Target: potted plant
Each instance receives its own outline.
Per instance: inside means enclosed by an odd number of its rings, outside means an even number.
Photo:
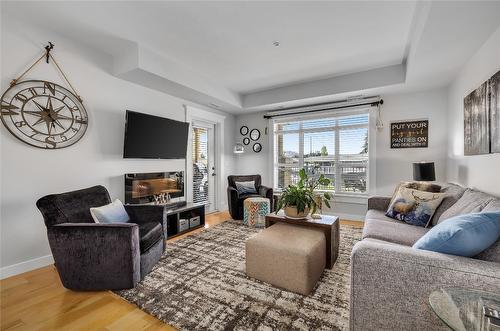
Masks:
[[[283,190],[277,206],[276,213],[283,208],[286,216],[292,218],[306,218],[310,211],[314,214],[318,208],[318,204],[322,202],[328,207],[330,207],[331,194],[327,192],[315,192],[318,186],[328,186],[331,181],[322,174],[316,178],[309,178],[304,168],[299,171],[299,182],[295,185],[290,185]]]

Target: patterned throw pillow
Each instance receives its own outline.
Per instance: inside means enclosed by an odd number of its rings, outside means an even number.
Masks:
[[[427,182],[409,181],[401,181],[396,187],[392,195],[392,200],[395,197],[401,187],[413,189],[423,191],[429,192],[438,193],[441,191],[441,186],[439,185]]]
[[[243,182],[235,182],[236,187],[239,195],[244,194],[256,194],[257,192],[255,186],[255,181],[245,181]]]
[[[417,190],[435,193],[440,193],[441,189],[440,185],[428,182],[422,182],[416,181],[418,182],[406,182],[403,186],[403,187]]]
[[[441,191],[441,186],[439,185],[427,182],[411,181],[401,181],[396,187],[392,195],[390,204],[392,204],[401,187],[423,191],[429,192],[438,193]]]
[[[396,195],[393,199],[386,213],[386,216],[403,221],[409,224],[418,226],[427,227],[436,209],[440,204],[445,196],[445,193],[435,193],[400,187]]]

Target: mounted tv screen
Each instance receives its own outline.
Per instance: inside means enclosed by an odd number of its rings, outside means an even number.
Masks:
[[[166,118],[127,110],[126,117],[124,147],[124,158],[170,159],[186,159],[189,123],[177,121]]]

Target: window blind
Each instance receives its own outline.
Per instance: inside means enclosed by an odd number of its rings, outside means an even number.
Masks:
[[[363,194],[367,192],[368,147],[369,119],[368,110],[358,111],[347,113],[324,115],[320,118],[303,117],[275,120],[273,125],[274,135],[274,188],[279,190],[298,182],[298,171],[304,167],[310,176],[318,176],[322,173],[331,180],[331,184],[318,189],[329,191],[356,194]]]

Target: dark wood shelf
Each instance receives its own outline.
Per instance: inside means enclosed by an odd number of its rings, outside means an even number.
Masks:
[[[203,225],[199,225],[192,228],[190,228],[181,232],[177,233],[173,235],[169,235],[167,238],[167,240],[177,237],[190,232],[200,228],[202,228],[204,227],[204,223]]]
[[[173,204],[142,203],[144,204],[132,204],[135,206],[154,206],[161,208],[163,227],[166,231],[167,240],[200,228],[205,226],[205,205],[203,204],[186,203],[185,205],[177,206]],[[181,231],[179,231],[179,220],[181,219],[190,220],[199,217],[199,224],[191,226],[190,228],[188,223],[188,228]]]
[[[177,208],[171,209],[165,206],[163,214],[164,223],[167,227],[167,240],[175,237],[189,232],[202,227],[205,225],[205,205],[196,204],[188,203],[187,205]],[[189,220],[195,217],[199,217],[199,224],[184,230],[179,231],[179,219],[185,219]]]

